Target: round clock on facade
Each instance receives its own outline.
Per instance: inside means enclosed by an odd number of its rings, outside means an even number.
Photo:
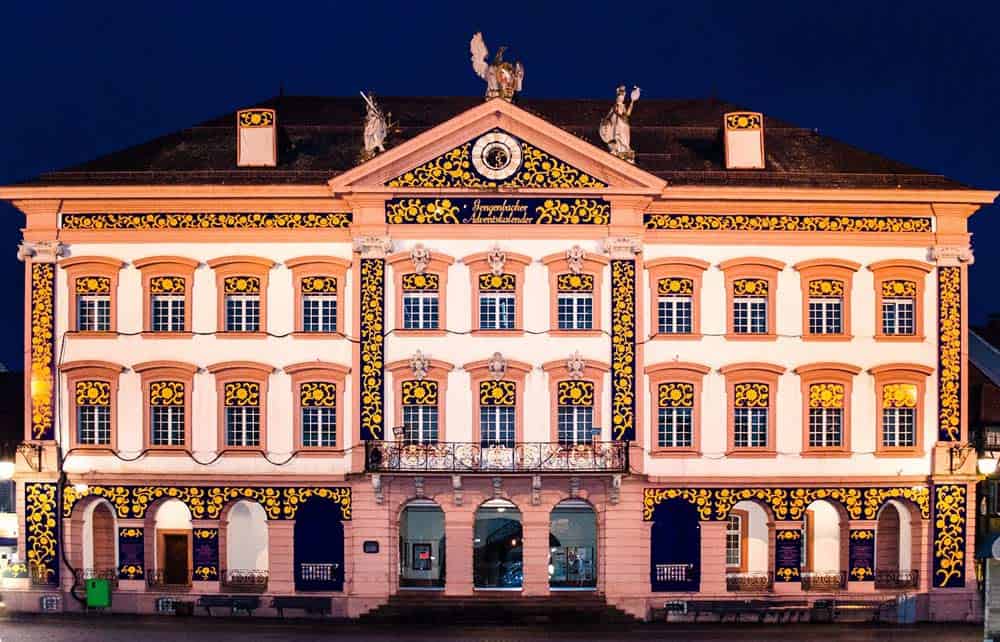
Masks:
[[[506,133],[498,132],[491,132],[480,137],[474,144],[472,150],[472,162],[476,171],[485,178],[493,180],[503,180],[510,177],[521,167],[522,155],[520,144],[516,139]]]

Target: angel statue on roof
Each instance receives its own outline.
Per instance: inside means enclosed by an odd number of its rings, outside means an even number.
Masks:
[[[503,55],[507,47],[499,47],[492,63],[487,62],[489,53],[481,32],[477,32],[472,38],[470,44],[471,59],[474,70],[478,76],[487,82],[487,90],[485,96],[487,100],[499,97],[508,101],[512,100],[514,94],[522,89],[524,74],[524,68],[521,62],[511,63],[503,60]]]
[[[364,145],[360,155],[361,162],[366,162],[379,153],[385,151],[384,142],[390,129],[392,128],[391,113],[385,114],[376,102],[374,94],[368,95],[361,91],[360,93],[365,102],[366,110],[364,125],[363,139]]]
[[[616,101],[608,113],[601,121],[599,131],[602,140],[608,145],[610,153],[629,162],[634,162],[635,152],[631,149],[630,138],[630,125],[629,120],[636,101],[640,98],[640,87],[634,86],[626,106],[626,87],[622,85],[617,88]]]

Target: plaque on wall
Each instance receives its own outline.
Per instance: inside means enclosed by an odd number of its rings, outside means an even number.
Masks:
[[[363,552],[367,554],[377,554],[379,551],[379,541],[363,541]]]

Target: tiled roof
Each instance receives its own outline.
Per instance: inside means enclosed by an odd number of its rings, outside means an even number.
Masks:
[[[965,189],[963,184],[865,151],[810,130],[765,117],[766,170],[727,171],[724,166],[721,125],[724,113],[744,108],[714,99],[641,99],[632,117],[632,140],[637,166],[675,185],[774,186],[870,188]],[[238,168],[235,164],[235,114],[230,114],[73,167],[40,175],[30,184],[64,185],[99,184],[320,184],[356,165],[362,138],[364,107],[359,97],[322,97],[284,96],[265,101],[256,106],[277,108],[279,128],[278,166],[274,168]],[[390,148],[483,102],[481,97],[378,97],[383,109],[399,124],[386,141]],[[521,99],[516,104],[602,149],[596,128],[611,104],[606,100],[580,99]]]

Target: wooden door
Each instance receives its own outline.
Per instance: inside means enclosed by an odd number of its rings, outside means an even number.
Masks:
[[[169,533],[163,533],[162,538],[163,562],[162,568],[165,584],[181,585],[188,584],[189,578],[189,538],[187,534]]]

